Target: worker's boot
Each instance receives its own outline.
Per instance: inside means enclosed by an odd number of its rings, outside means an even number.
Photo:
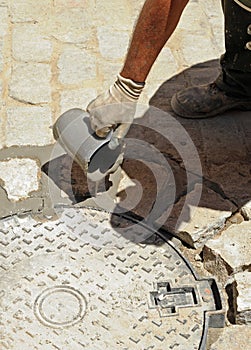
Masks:
[[[207,85],[192,87],[182,90],[173,96],[171,103],[173,109],[175,113],[183,117],[190,118],[201,118],[212,117],[230,109],[247,110],[251,110],[251,0],[223,0],[223,6],[225,21],[225,39],[226,51],[221,60],[222,72],[215,82]]]

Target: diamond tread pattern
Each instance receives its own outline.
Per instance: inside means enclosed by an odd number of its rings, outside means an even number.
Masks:
[[[27,215],[10,217],[0,220],[0,349],[66,350],[123,349],[159,350],[163,349],[188,350],[198,349],[204,330],[204,311],[214,310],[214,301],[207,280],[197,281],[187,263],[171,244],[159,238],[158,245],[135,243],[128,239],[125,232],[142,232],[150,237],[153,233],[147,228],[118,216],[113,221],[110,214],[92,209],[61,208],[57,218],[44,220]],[[159,308],[151,305],[150,294],[156,290],[158,283],[169,282],[172,288],[194,287],[197,292],[198,303],[189,307],[177,307],[176,313],[162,318]],[[118,229],[121,223],[128,226],[126,231]]]

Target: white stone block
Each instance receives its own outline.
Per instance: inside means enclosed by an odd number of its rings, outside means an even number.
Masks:
[[[237,289],[238,293],[237,300],[237,313],[243,313],[247,311],[249,311],[251,315],[251,272],[249,271],[245,271],[235,274],[235,280],[237,284]]]
[[[51,72],[49,64],[35,63],[30,63],[26,64],[22,63],[23,64],[15,64],[13,68],[10,85],[9,86],[9,93],[11,97],[19,101],[34,104],[43,103],[47,103],[51,101],[51,87],[50,83],[51,77]]]
[[[67,47],[63,52],[60,57],[58,62],[59,74],[59,79],[62,84],[71,85],[77,84],[82,85],[86,80],[95,79],[96,77],[96,57],[87,51],[79,48],[73,47]]]
[[[131,31],[133,30],[133,25],[134,19],[130,12],[132,6],[131,1],[125,1],[121,2],[120,0],[112,0],[108,1],[100,0],[96,0],[96,19],[98,26],[102,25],[107,24],[117,29],[119,28],[128,29]]]
[[[4,61],[3,54],[3,41],[0,37],[0,72],[4,71],[3,70]]]
[[[3,127],[5,119],[5,116],[3,112],[3,105],[4,103],[2,93],[3,95],[3,87],[2,80],[0,80],[0,148],[1,150],[4,146],[5,142],[5,135]]]
[[[28,24],[19,24],[14,27],[13,32],[13,38],[12,45],[13,55],[16,60],[27,61],[37,61],[35,62],[49,61],[51,57],[53,48],[52,49],[52,44],[46,36],[41,34],[39,29],[39,25],[36,23],[30,23]]]
[[[44,107],[33,106],[29,107],[13,107],[7,109],[6,141],[6,147],[17,146],[25,146],[29,145],[34,146],[42,146],[54,143],[53,142],[52,130],[49,128],[52,124],[52,118],[51,111],[49,107]]]
[[[218,279],[225,283],[229,275],[240,271],[246,266],[250,266],[251,264],[250,245],[251,247],[251,221],[244,221],[239,224],[234,224],[230,226],[222,232],[221,236],[216,239],[209,240],[206,244],[204,248],[204,265],[206,269],[218,277]]]
[[[251,220],[251,201],[247,202],[241,209],[241,212],[245,219],[246,220]]]
[[[38,1],[34,2],[34,0],[10,0],[9,5],[12,22],[21,22],[36,21],[43,18],[44,17],[50,12],[52,4],[52,0],[48,0]]]
[[[0,12],[0,37],[4,37],[7,33],[8,27],[8,7],[1,7]]]
[[[31,159],[25,158],[21,159],[16,158],[0,162],[0,179],[9,199],[13,201],[17,201],[28,198],[30,196],[31,192],[38,191],[39,187],[40,169],[37,161]]]
[[[116,30],[111,27],[105,26],[103,26],[98,28],[97,33],[98,31],[98,36],[99,48],[102,56],[107,59],[119,59],[124,58],[127,52],[127,50],[129,42],[129,35],[126,31],[122,31]]]
[[[75,90],[71,90],[63,91],[61,94],[61,99],[60,103],[61,107],[61,113],[62,113],[72,108],[77,108],[86,109],[86,108],[90,101],[94,99],[97,95],[96,89],[92,88],[82,88],[84,89]]]
[[[52,36],[58,40],[65,43],[83,44],[89,47],[96,44],[93,44],[94,40],[95,26],[93,25],[94,7],[95,6],[91,6],[83,8],[80,7],[76,8],[68,8],[66,3],[65,6],[57,7],[53,15],[49,17],[47,21],[42,22],[41,25],[45,34]]]

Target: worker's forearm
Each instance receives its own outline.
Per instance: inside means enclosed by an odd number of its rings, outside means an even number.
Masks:
[[[159,53],[176,27],[182,12],[189,0],[146,0],[135,28],[124,66],[121,72],[122,76],[138,82],[144,82],[149,72]]]

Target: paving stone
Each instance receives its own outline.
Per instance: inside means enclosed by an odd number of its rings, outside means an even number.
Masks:
[[[147,79],[147,83],[145,87],[141,96],[141,102],[147,104],[152,97],[155,98],[158,91],[163,89],[163,82],[167,81],[175,75],[179,69],[177,61],[172,51],[169,47],[164,47],[161,52],[154,64]],[[163,94],[164,104],[167,105],[168,95],[170,92],[170,90],[164,92]],[[157,101],[156,107],[161,108],[161,100],[159,95]],[[153,105],[152,101],[151,99],[151,104]],[[183,90],[184,86],[181,87]]]
[[[217,165],[211,164],[208,168],[209,179],[218,185],[225,195],[228,198],[238,205],[238,207],[244,206],[250,200],[251,196],[250,176],[251,172],[251,166],[248,162],[236,162],[234,163],[228,162],[225,164],[221,164]]]
[[[94,99],[97,95],[96,89],[92,88],[82,88],[84,89],[74,90],[66,90],[61,93],[61,101],[60,99],[61,113],[62,113],[69,109],[74,108],[80,108],[85,110],[90,101]]]
[[[0,72],[4,71],[3,70],[4,61],[3,54],[3,44],[4,44],[2,39],[0,37]]]
[[[129,41],[129,34],[125,31],[114,30],[112,27],[104,26],[102,26],[97,28],[97,32],[99,44],[99,48],[102,56],[107,59],[120,59],[124,58],[127,52]]]
[[[229,293],[231,287],[231,297],[233,298],[232,305],[233,311],[232,309],[234,321],[237,324],[251,324],[251,271],[245,271],[243,272],[235,273],[233,281],[229,284],[227,289]]]
[[[56,11],[44,21],[41,24],[44,33],[55,38],[60,41],[67,43],[83,44],[90,49],[91,47],[95,47],[94,39],[95,39],[94,35],[95,27],[93,26],[94,6],[91,6],[83,8],[80,7],[76,8],[67,8],[63,7],[56,8]]]
[[[163,81],[165,81],[169,79],[178,72],[178,65],[176,60],[170,48],[168,47],[164,47],[154,64],[147,79],[147,84],[146,88],[152,90],[151,94],[148,93],[149,99],[153,94],[157,90],[159,86],[163,84]]]
[[[236,273],[248,268],[251,264],[250,248],[251,242],[251,223],[248,221],[244,221],[239,224],[234,224],[230,226],[222,232],[220,237],[208,241],[203,249],[204,265],[205,268],[214,275],[218,277],[218,279],[225,284],[228,278],[232,273]]]
[[[42,146],[53,143],[52,130],[49,128],[52,124],[52,117],[50,108],[48,107],[30,106],[32,107],[13,107],[7,109],[6,141],[6,147],[17,146]]]
[[[243,216],[245,219],[246,220],[251,220],[251,201],[249,201],[241,208],[241,212]]]
[[[35,63],[23,63],[21,64],[15,64],[13,68],[11,80],[9,87],[9,95],[13,98],[23,102],[32,103],[30,104],[46,103],[51,101],[51,87],[50,83],[51,77],[51,72],[49,64]]]
[[[96,19],[98,24],[102,25],[106,23],[117,29],[120,28],[132,30],[133,28],[133,22],[131,18],[130,7],[131,3],[127,1],[122,3],[120,0],[113,0],[109,1],[97,0],[95,6],[96,13],[98,14]],[[138,3],[136,7],[139,7]]]
[[[211,14],[212,6],[208,13],[211,15],[207,17],[210,25],[212,36],[211,34],[211,38],[212,44],[214,45],[215,51],[219,54],[216,56],[220,57],[223,52],[224,54],[225,48],[224,29],[224,21],[223,16],[219,16],[220,11],[218,11],[217,15]],[[220,1],[217,1],[218,5],[219,5]],[[205,2],[202,2],[203,6]]]
[[[167,160],[174,159],[186,169],[187,171],[200,174],[201,161],[197,152],[198,147],[203,141],[198,129],[198,125],[193,120],[190,124],[190,129],[186,130],[180,120],[172,116],[170,113],[166,112],[164,105],[167,106],[167,98],[163,97],[163,108],[155,108],[155,103],[158,107],[159,95],[158,98],[152,98],[150,103],[154,102],[154,107],[150,106],[146,111],[143,107],[144,114],[142,112],[141,118],[134,121],[138,124],[132,126],[128,134],[128,137],[138,140],[147,140],[146,142],[153,146],[159,151],[166,156]],[[168,85],[164,90],[164,91],[168,90]],[[194,138],[197,141],[194,143]]]
[[[231,111],[213,118],[209,118],[206,120],[202,120],[202,134],[204,141],[205,152],[207,156],[207,160],[208,164],[214,164],[218,165],[231,163],[244,161],[246,163],[247,155],[247,149],[245,143],[245,138],[240,127],[241,121],[245,120],[243,112],[235,112]]]
[[[3,148],[4,142],[5,137],[3,127],[4,120],[3,107],[3,100],[2,96],[3,90],[2,82],[0,79],[0,149]]]
[[[171,213],[163,227],[176,236],[188,244],[189,246],[197,248],[202,247],[209,239],[213,237],[223,228],[227,218],[229,218],[236,209],[236,207],[230,202],[222,198],[219,194],[204,186],[200,184],[196,184],[193,190],[179,200],[175,205]],[[184,206],[186,200],[186,205]]]
[[[7,193],[9,199],[13,201],[18,201],[29,197],[30,193],[38,190],[39,188],[40,169],[36,160],[24,158],[20,159],[16,158],[0,162],[0,180],[4,189]]]
[[[98,67],[99,75],[103,77],[104,81],[102,82],[104,83],[97,86],[99,94],[100,93],[101,93],[108,89],[115,81],[122,68],[122,64],[113,61],[113,62],[107,60],[101,57],[98,61]]]
[[[222,334],[215,343],[211,346],[210,350],[224,350],[228,349],[235,350],[245,350],[250,349],[251,327],[239,326],[233,326],[229,327],[225,327],[222,331]]]
[[[191,2],[185,9],[174,35],[175,42],[180,45],[183,61],[183,65],[185,61],[189,66],[197,62],[201,62],[218,57],[221,55],[224,49],[222,46],[216,46],[212,33],[212,26],[208,19],[211,17],[211,11],[214,6],[211,3],[211,8],[206,8],[203,6],[203,2],[197,1],[195,2]],[[220,24],[218,27],[217,36],[222,41],[224,31],[223,29],[222,12],[218,3],[215,7],[219,10],[214,12],[217,19]]]
[[[51,9],[52,4],[52,0],[44,0],[41,2],[37,2],[35,6],[34,5],[34,1],[32,0],[10,0],[9,5],[12,22],[19,22],[38,21],[42,19]]]
[[[77,84],[81,85],[87,80],[96,79],[96,57],[85,50],[80,49],[75,47],[69,47],[65,48],[60,57],[58,62],[59,74],[59,81],[63,84]]]
[[[3,83],[1,78],[0,80],[0,110],[2,108],[3,104],[2,96],[3,92]]]
[[[152,221],[160,216],[164,210],[172,204],[175,200],[175,195],[179,195],[185,186],[185,174],[177,168],[175,163],[169,164],[170,168],[139,158],[139,160],[135,159],[125,159],[122,165],[122,168],[126,175],[123,177],[124,181],[127,179],[129,184],[125,189],[117,193],[118,202],[119,207],[126,211],[130,211],[139,216],[145,219],[148,217],[148,220]],[[174,178],[175,176],[178,194],[173,191],[175,182]]]
[[[36,23],[31,23],[27,24],[19,24],[14,26],[13,31],[13,37],[12,44],[13,56],[16,60],[27,61],[37,61],[35,62],[49,61],[51,57],[53,48],[51,43],[48,38],[41,34],[39,29],[39,25]]]
[[[200,1],[193,1],[193,2],[188,5],[190,6],[186,6],[183,12],[183,14],[178,24],[178,28],[183,29],[185,29],[188,33],[192,33],[194,32],[194,28],[198,28],[197,33],[203,34],[208,34],[209,29],[210,29],[207,16],[205,16],[205,10]]]
[[[0,37],[4,37],[7,33],[8,27],[8,7],[1,7],[0,16]]]
[[[241,120],[240,127],[242,131],[244,136],[244,140],[249,154],[251,153],[251,125],[250,110],[249,112],[243,113],[239,113],[239,115],[241,118]]]
[[[86,8],[91,6],[92,5],[92,1],[90,0],[54,0],[54,5],[56,8],[61,7],[59,6],[66,8],[64,7],[71,8]]]

